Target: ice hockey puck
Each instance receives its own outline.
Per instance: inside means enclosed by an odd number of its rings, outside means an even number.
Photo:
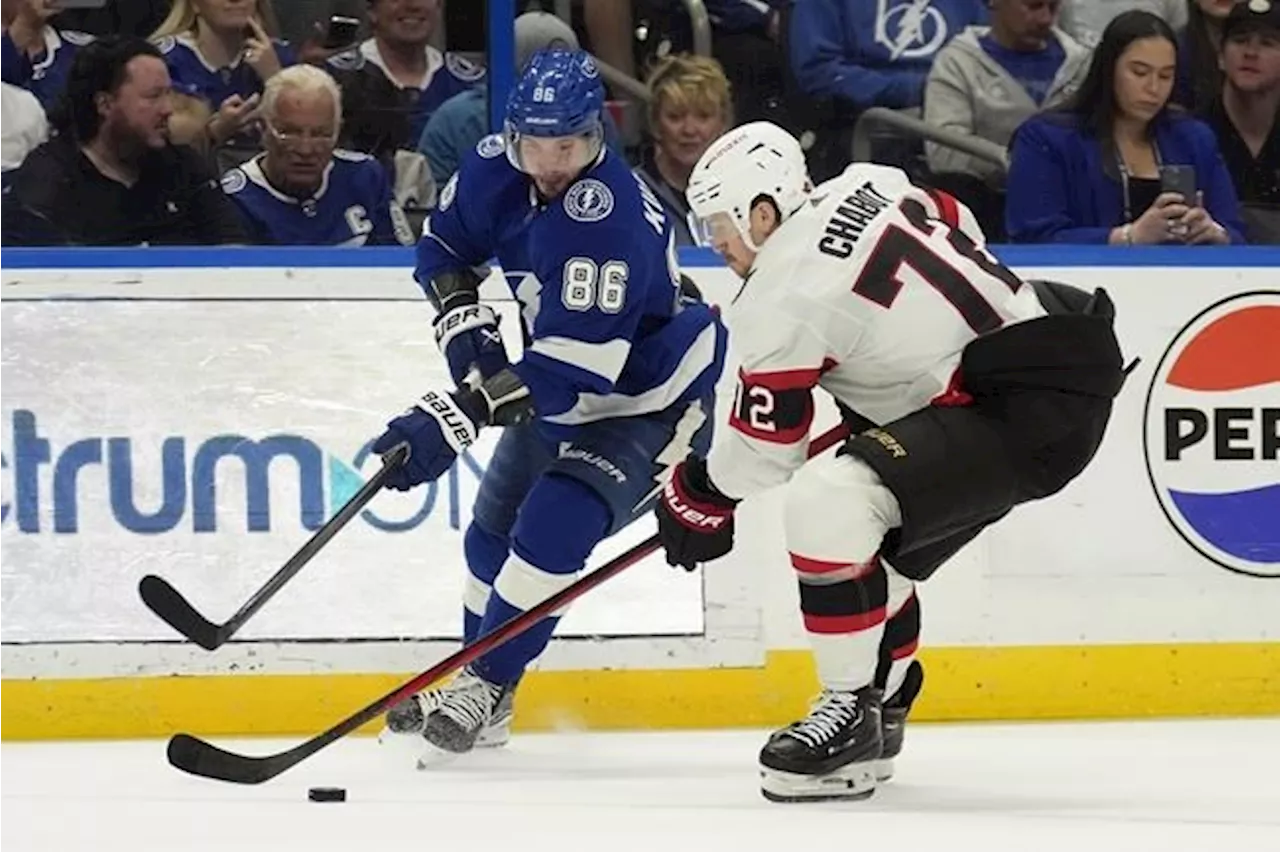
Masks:
[[[346,802],[347,792],[345,788],[331,787],[313,787],[308,790],[308,797],[310,801],[317,802]]]

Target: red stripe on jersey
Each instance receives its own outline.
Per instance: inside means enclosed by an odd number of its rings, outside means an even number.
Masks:
[[[877,562],[874,558],[866,564],[861,564],[854,562],[833,562],[815,559],[791,552],[789,554],[792,566],[797,572],[806,574],[819,575],[850,568],[854,568],[853,577],[863,576],[876,566]]]
[[[918,648],[918,638],[905,645],[892,649],[891,654],[891,658],[895,661],[907,658],[913,655]]]
[[[857,633],[877,626],[885,622],[885,608],[881,607],[866,613],[851,615],[822,615],[802,614],[805,627],[808,632],[827,635]]]
[[[931,405],[941,407],[960,407],[972,405],[974,401],[973,397],[964,389],[960,369],[958,368],[953,372],[947,387],[930,401]]]
[[[960,215],[957,200],[951,195],[944,191],[930,188],[925,191],[931,197],[938,209],[938,218],[948,225],[954,228],[960,226]]]

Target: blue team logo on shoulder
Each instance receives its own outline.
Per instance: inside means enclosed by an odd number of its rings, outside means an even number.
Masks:
[[[485,68],[457,54],[451,53],[445,53],[445,62],[449,72],[455,77],[465,82],[474,82],[483,78],[486,72]]]
[[[587,223],[602,220],[610,214],[614,207],[613,193],[605,183],[593,178],[588,178],[575,183],[566,193],[563,204],[566,214],[574,220]]]
[[[172,36],[164,36],[155,43],[158,50],[163,54],[168,54],[174,49],[177,44],[176,38]]]
[[[247,184],[247,178],[244,172],[239,168],[233,168],[224,174],[220,180],[221,187],[225,194],[234,194],[240,192]]]
[[[95,41],[95,35],[81,31],[69,30],[62,30],[58,34],[63,41],[75,46],[85,46]]]
[[[505,151],[505,142],[502,134],[492,134],[482,138],[478,144],[476,149],[479,155],[484,158],[489,159],[499,156]]]
[[[458,177],[456,172],[449,180],[440,192],[437,207],[442,212],[448,209],[455,197],[457,188]]]

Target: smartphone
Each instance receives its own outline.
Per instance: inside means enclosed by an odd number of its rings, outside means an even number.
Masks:
[[[1194,166],[1188,165],[1166,165],[1160,167],[1160,171],[1162,191],[1180,194],[1186,204],[1192,205],[1196,204],[1197,194],[1196,176]]]
[[[107,4],[108,0],[61,0],[56,5],[57,11],[77,9],[99,9],[104,8]]]
[[[349,46],[355,42],[361,21],[356,18],[335,15],[330,17],[323,44],[325,49],[335,49]]]

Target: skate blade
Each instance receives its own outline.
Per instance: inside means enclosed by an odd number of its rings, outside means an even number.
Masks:
[[[454,752],[439,748],[428,742],[418,757],[416,767],[419,771],[429,771],[447,766],[456,760],[462,753]]]
[[[826,775],[807,775],[785,772],[765,767],[760,768],[762,795],[770,801],[780,803],[865,800],[873,795],[877,784],[875,760],[848,765]]]
[[[893,778],[895,770],[895,765],[894,758],[886,758],[875,761],[875,775],[877,782],[884,782]]]

